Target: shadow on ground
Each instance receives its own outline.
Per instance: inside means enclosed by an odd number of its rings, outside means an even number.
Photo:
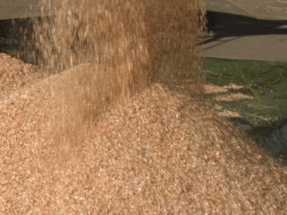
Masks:
[[[218,12],[211,11],[207,11],[208,27],[208,31],[213,33],[210,37],[205,38],[202,44],[206,44],[215,41],[219,40],[226,37],[239,37],[257,35],[287,35],[287,20],[261,20],[247,16]],[[285,40],[281,42],[286,42]]]

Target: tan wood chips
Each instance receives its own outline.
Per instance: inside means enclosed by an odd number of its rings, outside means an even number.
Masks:
[[[45,1],[44,7],[52,10],[52,3],[57,2],[58,14],[36,22],[35,35],[38,49],[42,56],[41,65],[47,73],[56,74],[43,78],[37,68],[0,53],[0,93],[5,92],[0,98],[0,214],[64,214],[271,214],[287,214],[287,169],[269,157],[256,145],[222,116],[218,116],[211,106],[199,96],[190,95],[203,93],[200,70],[201,57],[196,42],[201,20],[199,15],[204,8],[200,0],[163,0],[147,1],[125,0]]]

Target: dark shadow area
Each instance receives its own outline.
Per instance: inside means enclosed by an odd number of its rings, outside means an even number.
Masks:
[[[19,19],[14,19],[0,20],[0,37],[10,39],[14,39],[21,40],[27,38],[27,39],[31,39],[33,34],[33,31],[32,18],[21,18]]]
[[[35,49],[35,43],[33,39],[33,29],[32,18],[21,18],[17,19],[0,20],[0,52],[5,53],[11,56],[22,60],[28,63],[35,64],[36,60],[32,53]]]
[[[218,40],[222,38],[229,37],[239,37],[257,35],[282,35],[287,34],[287,20],[261,20],[247,16],[218,12],[211,11],[207,11],[208,31],[213,33],[211,37],[204,38],[202,44],[204,44]]]
[[[285,165],[287,165],[287,117],[282,118],[264,125],[253,127],[245,119],[241,118],[230,118],[226,118],[229,120],[237,127],[245,128],[246,126],[250,128],[246,132],[247,135],[262,148],[272,157],[278,160]]]
[[[265,127],[257,128],[253,130],[253,135],[263,130],[264,128],[266,131],[265,136],[257,139],[257,140],[261,140],[257,143],[273,157],[277,158],[281,161],[286,165],[287,163],[287,122],[285,118],[285,122],[281,123],[281,125],[277,128],[272,130],[274,131],[270,132],[268,132],[268,128],[267,126]]]

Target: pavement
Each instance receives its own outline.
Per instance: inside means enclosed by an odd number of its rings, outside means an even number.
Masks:
[[[40,1],[42,0],[1,0],[0,3],[0,20],[4,20],[24,18],[31,17],[36,17],[41,15],[41,10]]]
[[[211,57],[229,59],[259,60],[270,61],[287,62],[287,0],[206,0],[207,15],[209,22],[208,26],[209,32],[202,40],[203,49],[206,57]],[[0,0],[0,20],[4,20],[0,32],[0,36],[5,34],[3,28],[10,25],[9,19],[19,19],[40,16],[41,12],[40,0]],[[23,26],[22,22],[19,26]]]
[[[222,58],[226,59],[257,60],[283,62],[287,62],[287,0],[205,0],[207,9],[208,27],[209,34],[204,37],[202,43],[204,51],[206,57]]]

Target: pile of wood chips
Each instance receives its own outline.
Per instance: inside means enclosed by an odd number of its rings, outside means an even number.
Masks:
[[[286,214],[286,204],[287,190],[286,183],[287,169],[271,159],[229,122],[215,113],[210,106],[201,100],[172,90],[159,83],[151,85],[142,92],[128,99],[120,100],[90,119],[90,123],[85,125],[87,113],[92,110],[95,114],[98,100],[92,100],[89,93],[91,80],[96,80],[94,74],[98,74],[87,64],[55,75],[31,85],[23,87],[0,100],[0,176],[0,214],[159,214],[258,214],[262,213],[275,214]],[[86,101],[92,101],[93,109]],[[108,95],[108,91],[97,91]],[[58,125],[71,125],[65,128]]]
[[[268,156],[239,130],[223,117],[218,115],[209,104],[198,97],[190,94],[190,90],[202,95],[203,89],[200,74],[201,60],[196,36],[200,28],[197,16],[203,8],[201,1],[193,0],[166,1],[162,0],[146,1],[124,0],[74,1],[44,0],[48,9],[53,1],[60,5],[60,13],[38,22],[40,28],[35,28],[35,37],[43,58],[41,64],[47,73],[54,74],[45,78],[41,70],[0,53],[0,214],[167,214],[287,214],[287,169]]]
[[[10,93],[14,90],[18,89],[26,85],[34,83],[43,78],[44,78],[44,72],[35,66],[31,65],[32,64],[27,64],[8,55],[3,53],[0,53],[0,97],[1,99],[1,95]]]

